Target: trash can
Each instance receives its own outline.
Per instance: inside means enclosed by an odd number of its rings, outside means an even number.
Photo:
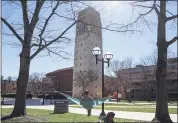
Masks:
[[[59,101],[55,101],[54,113],[57,114],[68,113],[69,103],[69,101],[67,100],[57,100]]]

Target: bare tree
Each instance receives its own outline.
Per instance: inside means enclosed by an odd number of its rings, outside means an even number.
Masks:
[[[81,87],[82,89],[82,91],[84,91],[88,88],[86,87],[93,85],[94,82],[97,81],[98,78],[97,73],[98,72],[91,70],[87,70],[89,71],[84,71],[78,72],[75,74],[75,78],[74,82],[76,83],[74,83],[76,87]]]
[[[67,4],[69,2],[62,2],[58,1],[54,2],[55,1],[47,2],[48,6],[44,5],[45,1],[43,0],[36,1],[36,4],[34,11],[30,8],[30,4],[25,0],[22,0],[18,2],[11,2],[16,4],[21,8],[23,15],[23,23],[21,28],[23,29],[23,33],[22,35],[17,32],[18,30],[14,28],[14,25],[8,22],[7,18],[3,17],[1,17],[1,21],[6,25],[13,34],[18,39],[21,46],[20,60],[20,66],[19,75],[17,81],[17,94],[14,109],[10,117],[14,117],[27,114],[26,113],[26,109],[25,102],[27,86],[30,64],[32,60],[35,57],[42,51],[47,50],[50,56],[51,53],[61,56],[63,58],[69,54],[60,48],[60,44],[61,46],[63,42],[67,44],[71,42],[70,38],[64,36],[69,29],[74,25],[78,22],[77,21],[73,21],[68,27],[61,32],[58,33],[58,36],[51,35],[48,33],[53,31],[51,30],[50,30],[48,26],[50,22],[54,18],[56,14],[57,8],[63,4]],[[45,8],[51,9],[51,12],[49,12],[47,17],[41,17],[42,7]],[[33,6],[35,2],[35,1],[33,1]]]
[[[113,84],[115,89],[118,89],[119,87],[120,92],[122,87],[123,89],[125,94],[127,93],[127,89],[129,89],[131,82],[132,84],[132,80],[131,76],[132,76],[130,72],[131,72],[130,70],[133,66],[133,59],[131,58],[127,58],[122,61],[120,61],[116,60],[112,62],[110,68],[108,68],[108,71],[113,78],[114,78],[116,79],[112,79],[111,82],[116,84]]]
[[[139,10],[143,13],[139,13],[135,20],[131,19],[134,20],[130,23],[126,25],[124,24],[111,24],[111,26],[113,25],[117,25],[118,28],[125,28],[129,29],[134,28],[138,28],[138,26],[140,23],[144,24],[150,29],[151,22],[146,18],[147,15],[154,11],[156,13],[158,21],[157,22],[157,52],[158,54],[156,66],[157,66],[156,71],[156,106],[155,119],[154,117],[153,121],[158,121],[162,123],[172,123],[172,121],[170,118],[168,110],[168,98],[167,79],[167,55],[168,47],[172,44],[178,40],[178,36],[173,37],[171,40],[167,41],[166,36],[166,23],[171,22],[172,22],[177,25],[176,20],[178,18],[178,14],[175,15],[170,12],[170,11],[166,9],[166,5],[169,3],[166,1],[158,1],[154,0],[152,4],[150,5],[149,6],[150,1],[146,1],[140,2],[138,1],[131,4],[130,4],[133,8],[134,11],[137,8],[142,8]],[[144,3],[147,3],[147,5],[144,5]],[[146,11],[145,13],[143,12]]]
[[[44,77],[44,73],[32,73],[29,78],[28,86],[29,85],[30,86],[29,89],[30,90],[34,92],[35,93],[37,91],[41,91],[42,87],[43,81],[42,81]]]
[[[155,87],[156,85],[156,74],[155,76],[156,69],[157,57],[157,53],[156,51],[158,50],[154,50],[151,54],[150,56],[147,56],[140,59],[140,64],[144,66],[141,67],[141,76],[143,77],[141,77],[143,81],[142,82],[142,87],[147,88],[148,97],[148,101],[150,101],[150,89],[151,87]],[[170,50],[168,50],[168,57],[171,58],[175,56],[173,52]],[[168,74],[167,76],[169,77],[174,76],[175,76],[175,73],[173,72],[168,72]],[[169,71],[171,69],[169,64],[167,67],[167,70]],[[168,84],[169,86],[169,82],[168,80]],[[174,69],[176,69],[175,67]]]

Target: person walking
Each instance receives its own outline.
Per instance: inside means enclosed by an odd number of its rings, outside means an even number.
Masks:
[[[88,116],[92,115],[91,114],[91,111],[92,107],[91,107],[94,103],[94,102],[93,98],[89,96],[89,91],[87,90],[83,92],[85,93],[84,94],[80,101],[80,105],[84,105],[85,107],[83,108],[86,108],[88,112]],[[91,105],[86,105],[89,103]]]

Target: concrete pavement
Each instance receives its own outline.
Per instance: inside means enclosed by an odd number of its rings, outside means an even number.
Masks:
[[[154,105],[150,105],[136,106],[111,106],[105,105],[104,107],[112,107],[125,108],[156,108],[156,106]],[[168,108],[177,108],[177,106],[168,106]],[[75,107],[80,107],[77,105],[70,105],[68,106]],[[103,106],[96,106],[98,107],[102,107]],[[81,105],[81,107],[82,107],[82,106]]]
[[[119,111],[105,110],[105,113],[109,112],[113,112],[115,113],[115,117],[118,118],[130,119],[137,120],[146,121],[150,121],[154,118],[155,114],[156,113],[152,113],[138,112],[133,112],[123,111]],[[69,107],[69,111],[70,113],[83,114],[87,114],[87,113],[86,109],[82,108],[77,108]],[[49,105],[51,106],[27,106],[27,108],[36,109],[52,110],[54,110],[54,105]],[[101,112],[101,110],[97,109],[92,109],[92,115],[95,116],[99,116],[99,115]],[[177,114],[170,114],[170,116],[173,121],[173,122],[177,122]],[[2,108],[13,108],[13,106],[2,106]]]

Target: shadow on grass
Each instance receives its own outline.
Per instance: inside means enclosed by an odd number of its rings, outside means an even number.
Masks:
[[[50,113],[50,115],[59,114],[67,114],[65,113],[56,113],[52,112],[54,113]]]
[[[1,118],[1,121],[7,120],[13,118],[11,115],[7,115],[9,116],[5,116]]]

